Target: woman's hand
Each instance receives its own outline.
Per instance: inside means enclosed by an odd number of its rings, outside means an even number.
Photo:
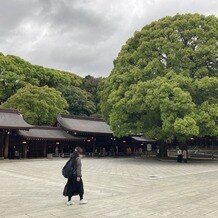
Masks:
[[[77,177],[77,182],[79,182],[81,178],[79,177]]]

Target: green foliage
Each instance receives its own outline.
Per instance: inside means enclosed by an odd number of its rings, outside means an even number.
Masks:
[[[66,100],[62,98],[61,93],[53,88],[49,88],[48,86],[40,87],[29,85],[20,89],[12,96],[1,106],[4,108],[11,108],[20,110],[26,121],[31,124],[40,125],[50,125],[54,124],[56,117],[59,113],[67,113],[66,109],[68,106]]]
[[[44,86],[46,85],[50,87],[57,87],[60,83],[64,85],[81,86],[82,82],[82,78],[73,74],[52,69],[48,68],[44,68],[40,66],[31,64],[18,57],[10,55],[5,56],[1,54],[0,59],[0,85],[4,91],[0,91],[0,99],[2,103],[13,94],[20,88],[26,85],[26,84],[30,84],[38,86]]]
[[[92,76],[88,75],[83,79],[82,88],[83,89],[87,91],[87,92],[91,94],[92,100],[95,104],[96,110],[94,111],[97,113],[93,115],[100,117],[101,117],[100,106],[100,100],[99,91],[102,86],[101,83],[103,79],[104,78],[96,78]]]
[[[64,98],[66,99],[69,105],[68,111],[70,114],[79,115],[85,115],[90,116],[90,115],[95,113],[96,109],[96,107],[93,101],[92,102],[92,98],[91,94],[77,87],[60,85],[56,88],[59,90],[63,93]]]
[[[114,62],[114,68],[110,76],[104,81],[103,88],[101,92],[101,109],[104,117],[111,126],[114,133],[118,136],[133,134],[143,133],[148,137],[164,139],[177,137],[181,139],[192,136],[217,135],[218,109],[218,71],[217,67],[218,47],[218,19],[213,16],[205,16],[197,14],[187,14],[185,15],[177,15],[173,17],[166,17],[162,19],[144,27],[140,32],[136,32],[133,38],[130,38],[122,48],[117,58]]]
[[[9,97],[16,93],[16,91],[20,88],[24,87],[26,84],[25,80],[23,76],[20,76],[13,72],[9,71],[7,73],[2,76],[1,74],[0,77],[0,101],[2,102],[6,101]]]
[[[96,78],[92,76],[88,75],[89,76],[85,76],[85,78],[83,78],[82,84],[82,88],[88,92],[93,95],[93,98],[96,98],[98,85],[101,79],[102,78]]]
[[[0,56],[0,103],[4,103],[12,96],[21,88],[26,86],[29,84],[40,87],[46,86],[54,88],[62,93],[62,94],[66,99],[69,105],[69,111],[71,114],[88,115],[94,114],[96,112],[96,108],[95,104],[97,104],[96,95],[97,97],[97,87],[99,79],[89,76],[85,77],[84,79],[74,74],[53,69],[41,67],[42,66],[33,65],[25,61],[18,57],[10,55],[4,56],[2,53]]]

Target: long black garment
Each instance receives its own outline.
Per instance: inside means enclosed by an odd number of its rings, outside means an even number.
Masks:
[[[75,176],[74,178],[70,179],[68,179],[68,181],[66,185],[65,186],[63,193],[64,196],[68,196],[71,197],[77,195],[83,195],[84,193],[83,182],[81,177],[79,182],[78,183]]]
[[[73,174],[74,176],[72,178],[68,179],[67,184],[65,186],[63,193],[64,196],[72,197],[73,196],[78,195],[82,196],[84,193],[83,182],[81,176],[81,160],[78,153],[76,152],[74,152],[73,155],[70,160],[72,161],[73,169],[74,173]],[[77,177],[80,177],[80,181],[78,183],[77,181]]]

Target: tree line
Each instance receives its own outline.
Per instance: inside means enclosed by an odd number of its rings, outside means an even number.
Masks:
[[[31,124],[40,125],[52,125],[58,113],[66,113],[75,115],[98,116],[99,110],[97,106],[99,100],[97,96],[98,85],[103,78],[95,78],[89,75],[83,78],[75,74],[54,69],[47,68],[32,64],[16,56],[10,55],[5,55],[0,52],[0,104],[2,108],[12,108],[20,110],[24,116],[25,120]]]

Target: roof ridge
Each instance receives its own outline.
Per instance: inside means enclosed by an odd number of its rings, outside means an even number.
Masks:
[[[32,128],[30,129],[52,129],[63,130],[61,127],[49,126],[35,126]]]
[[[84,120],[99,121],[104,122],[106,121],[101,118],[87,116],[75,115],[60,114],[58,116],[60,119],[61,117],[65,118],[78,119]]]

